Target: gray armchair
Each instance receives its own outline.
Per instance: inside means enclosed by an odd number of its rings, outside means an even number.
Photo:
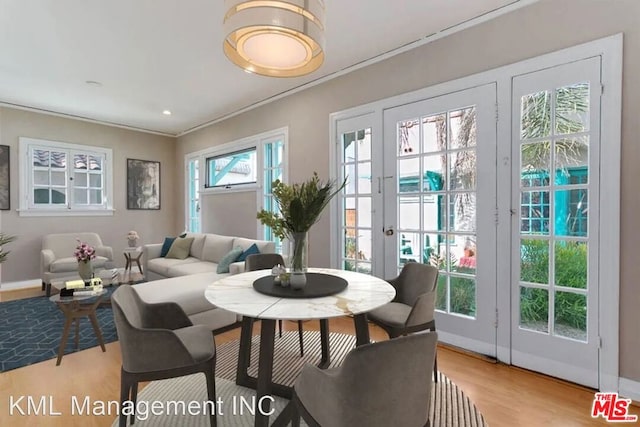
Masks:
[[[208,400],[216,402],[215,387],[215,370],[216,356],[215,343],[211,331],[203,325],[193,325],[180,306],[172,302],[149,304],[142,301],[133,287],[129,285],[121,285],[111,297],[114,317],[122,355],[121,384],[120,404],[121,408],[125,401],[131,401],[134,408],[137,400],[138,383],[142,381],[150,381],[177,377],[202,372],[206,376]],[[126,415],[121,413],[119,427],[126,426]],[[210,416],[211,427],[216,426],[216,418],[213,412]],[[132,413],[130,421],[134,424],[135,416]]]
[[[113,267],[113,253],[112,248],[104,245],[99,235],[95,233],[82,232],[80,233],[65,233],[45,235],[42,240],[41,261],[41,269],[42,289],[46,291],[46,295],[50,297],[51,287],[51,281],[57,279],[70,276],[78,272],[78,263],[73,254],[77,245],[79,240],[95,248],[96,258],[92,261],[92,265],[95,270]]]
[[[309,426],[329,426],[333,427],[352,426],[384,427],[391,426],[416,427],[428,426],[429,403],[432,387],[431,372],[433,367],[437,337],[437,333],[424,333],[361,346],[351,351],[339,368],[321,370],[307,363],[295,383],[292,404],[287,406],[274,425],[278,425],[290,418],[296,426],[300,415]]]
[[[438,269],[434,266],[417,263],[406,263],[397,279],[387,280],[396,290],[396,296],[393,301],[366,314],[367,318],[387,332],[391,339],[402,335],[425,330],[436,331],[435,320],[435,302],[438,277]],[[437,383],[437,358],[434,364],[434,376]]]
[[[253,254],[248,256],[245,260],[245,271],[252,271],[266,269],[271,269],[278,264],[282,266],[285,265],[283,257],[279,254],[273,253],[266,253],[262,254]],[[300,352],[301,357],[304,357],[303,330],[302,321],[298,320],[298,325]],[[278,320],[279,332],[279,336],[282,337],[282,320]]]

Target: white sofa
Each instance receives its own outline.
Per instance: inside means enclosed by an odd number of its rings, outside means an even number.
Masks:
[[[231,264],[229,273],[216,273],[217,266],[222,257],[234,248],[239,246],[245,250],[255,243],[261,253],[275,253],[275,246],[273,242],[212,234],[198,234],[190,233],[185,236],[194,238],[188,257],[184,260],[160,257],[162,244],[152,244],[143,246],[143,254],[144,272],[147,282],[136,285],[135,288],[143,300],[150,303],[166,301],[173,301],[179,304],[194,324],[202,324],[214,331],[220,331],[230,326],[234,326],[241,318],[235,314],[216,307],[206,300],[204,293],[207,286],[222,277],[239,273],[244,271],[244,261]]]

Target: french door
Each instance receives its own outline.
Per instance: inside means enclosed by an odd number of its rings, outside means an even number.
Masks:
[[[513,78],[512,189],[512,296],[511,355],[513,364],[593,387],[598,387],[599,340],[598,333],[598,249],[600,149],[600,56],[519,76]]]
[[[383,204],[384,208],[383,238],[385,274],[390,277],[396,275],[407,262],[418,262],[437,266],[440,271],[437,288],[436,315],[440,340],[491,356],[496,356],[496,276],[495,272],[496,222],[496,85],[489,84],[386,110],[384,116]]]

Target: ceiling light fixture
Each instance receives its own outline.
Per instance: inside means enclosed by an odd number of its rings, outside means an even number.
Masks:
[[[163,110],[162,114],[163,112],[163,114],[168,116],[172,114],[173,113],[169,110]]]
[[[324,19],[325,13],[323,0],[225,0],[227,12],[224,18],[224,31],[227,35],[224,41],[223,48],[225,54],[233,63],[249,72],[272,77],[295,77],[311,73],[320,67],[324,59]]]

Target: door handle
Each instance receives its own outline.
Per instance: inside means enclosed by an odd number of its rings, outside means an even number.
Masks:
[[[394,235],[394,231],[393,227],[390,227],[386,229],[383,229],[385,235],[388,236],[392,236]]]

